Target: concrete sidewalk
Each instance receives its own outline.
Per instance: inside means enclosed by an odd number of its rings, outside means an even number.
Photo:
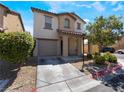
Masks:
[[[101,82],[94,80],[89,76],[88,76],[81,72],[73,66],[71,64],[67,63],[66,64],[56,65],[38,65],[37,70],[37,91],[42,92],[62,92],[75,91],[79,92],[84,91],[90,90],[89,89],[98,86],[96,85],[100,85]]]

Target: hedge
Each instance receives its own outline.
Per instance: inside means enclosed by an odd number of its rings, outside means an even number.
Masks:
[[[0,59],[3,60],[8,61],[6,62],[17,63],[24,62],[25,59],[30,56],[32,50],[34,46],[34,41],[31,35],[27,32],[12,32],[10,33],[0,33]]]
[[[100,65],[105,64],[105,62],[113,63],[117,63],[117,57],[116,56],[111,54],[112,53],[106,53],[102,55],[96,55],[94,56],[94,60],[96,64],[102,64]]]

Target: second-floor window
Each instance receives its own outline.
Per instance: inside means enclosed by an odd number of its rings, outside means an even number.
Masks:
[[[77,29],[81,30],[79,29],[81,29],[81,24],[79,23],[77,23]]]
[[[66,18],[64,24],[65,29],[66,28],[70,28],[70,20]]]
[[[45,16],[45,28],[48,29],[52,29],[52,17],[48,16]]]

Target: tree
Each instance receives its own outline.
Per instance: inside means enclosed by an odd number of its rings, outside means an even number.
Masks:
[[[113,15],[111,16],[107,17],[109,18],[102,17],[104,16],[97,17],[93,23],[89,23],[86,27],[86,28],[88,31],[87,33],[88,41],[93,44],[97,44],[99,47],[100,50],[102,47],[109,46],[115,44],[116,41],[120,39],[119,36],[120,38],[123,34],[123,24],[121,19],[123,18],[121,17],[117,17]]]

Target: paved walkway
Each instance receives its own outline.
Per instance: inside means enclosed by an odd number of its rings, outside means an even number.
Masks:
[[[78,92],[85,91],[90,90],[88,89],[98,86],[96,85],[100,85],[100,82],[92,79],[90,76],[88,76],[81,72],[69,63],[65,63],[67,64],[51,65],[38,65],[37,70],[37,91],[42,92],[63,92],[74,91]]]

